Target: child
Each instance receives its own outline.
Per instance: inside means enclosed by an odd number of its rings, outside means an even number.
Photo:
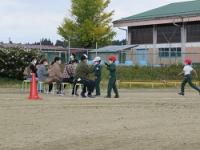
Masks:
[[[181,92],[178,94],[184,96],[184,88],[187,82],[188,82],[191,87],[196,90],[200,93],[200,89],[193,84],[192,81],[191,72],[194,72],[197,78],[197,74],[196,72],[192,67],[191,65],[192,63],[191,59],[185,59],[184,64],[185,62],[185,65],[182,72],[178,75],[180,75],[184,73],[184,78],[181,84]]]
[[[111,98],[111,91],[113,88],[115,95],[114,99],[115,98],[119,98],[118,90],[116,84],[116,66],[115,64],[116,58],[115,56],[111,56],[110,58],[109,56],[109,64],[105,63],[105,66],[106,64],[108,71],[109,69],[109,79],[107,92],[107,96],[104,98]]]
[[[95,57],[95,59],[93,61],[95,66],[94,67],[95,82],[96,96],[100,96],[101,95],[100,90],[101,75],[102,68],[100,64],[101,62],[101,58],[99,57]]]

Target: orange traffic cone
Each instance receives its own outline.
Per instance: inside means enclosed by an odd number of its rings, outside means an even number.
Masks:
[[[37,100],[41,99],[38,95],[37,87],[36,76],[35,78],[35,73],[32,73],[32,78],[31,82],[30,91],[29,100]]]

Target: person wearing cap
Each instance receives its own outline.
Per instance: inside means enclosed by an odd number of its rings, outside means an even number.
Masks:
[[[183,80],[181,84],[181,92],[178,94],[184,96],[184,90],[186,83],[190,83],[188,84],[194,89],[198,91],[200,95],[200,89],[192,83],[192,78],[191,73],[194,72],[195,76],[198,77],[196,70],[192,68],[191,63],[192,65],[192,60],[188,58],[186,60],[185,58],[185,62],[184,60],[185,65],[183,69],[183,71],[178,75],[184,74],[184,76]]]
[[[75,73],[75,81],[76,79],[75,83],[76,85],[76,82],[79,83],[83,84],[83,88],[81,94],[82,97],[85,98],[86,98],[86,88],[88,92],[88,95],[87,96],[91,98],[94,98],[94,96],[92,96],[92,92],[94,91],[95,83],[94,81],[89,79],[89,75],[93,72],[93,68],[90,68],[88,64],[87,65],[87,60],[88,58],[86,54],[83,54],[81,57],[81,61],[77,66]]]
[[[96,96],[100,96],[101,95],[100,88],[101,76],[102,68],[100,64],[101,64],[101,58],[99,57],[95,57],[93,61],[94,63],[94,68],[95,82]]]
[[[107,96],[104,98],[111,98],[111,94],[112,88],[115,94],[115,97],[113,98],[119,98],[119,95],[118,90],[116,84],[116,64],[115,66],[116,57],[114,56],[110,56],[109,59],[109,64],[107,63],[104,64],[106,65],[108,70],[109,70],[109,79],[107,91]]]

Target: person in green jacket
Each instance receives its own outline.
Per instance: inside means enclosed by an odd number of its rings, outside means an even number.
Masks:
[[[111,98],[111,94],[112,88],[115,94],[115,97],[113,98],[119,98],[119,95],[118,90],[116,84],[116,66],[115,64],[116,58],[115,56],[111,56],[110,58],[109,56],[109,64],[107,63],[104,64],[106,65],[108,70],[109,70],[109,79],[107,91],[107,96],[104,98]]]
[[[101,75],[102,69],[101,62],[101,58],[97,56],[98,57],[95,57],[93,61],[94,63],[94,71],[93,69],[95,77],[95,82],[96,96],[100,96],[101,94],[100,89]]]
[[[96,97],[92,96],[92,92],[94,91],[95,83],[92,79],[91,81],[89,74],[93,73],[93,68],[89,67],[88,63],[87,65],[87,60],[88,58],[86,54],[83,54],[81,57],[81,61],[77,66],[75,73],[75,83],[73,84],[79,83],[83,84],[83,88],[81,94],[82,98],[86,98],[86,90],[88,93],[87,97],[88,96],[90,98],[94,98]]]

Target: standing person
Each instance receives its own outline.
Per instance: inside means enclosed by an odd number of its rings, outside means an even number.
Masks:
[[[99,57],[95,57],[93,61],[95,66],[94,67],[95,82],[96,96],[100,96],[101,95],[100,88],[101,77],[102,67],[100,64],[101,64],[101,58]]]
[[[183,69],[183,71],[178,75],[184,74],[184,76],[183,80],[181,84],[181,92],[178,94],[184,96],[184,88],[187,82],[188,83],[189,83],[190,86],[194,89],[198,91],[200,95],[200,89],[192,83],[192,78],[191,73],[194,72],[195,76],[198,77],[196,70],[192,68],[191,63],[192,65],[192,60],[190,59],[185,59],[184,64],[185,62],[185,65]]]
[[[118,90],[116,84],[116,64],[115,66],[116,57],[114,56],[110,56],[109,59],[109,64],[107,63],[104,64],[106,65],[108,70],[109,70],[109,78],[107,92],[107,96],[104,98],[111,98],[111,92],[113,88],[115,95],[114,99],[115,98],[119,98],[119,95]]]
[[[75,80],[76,80],[75,82],[83,84],[83,88],[81,94],[82,98],[86,98],[86,90],[87,88],[88,94],[87,96],[90,98],[94,98],[94,96],[92,96],[92,93],[94,89],[95,84],[94,81],[89,79],[89,73],[90,75],[93,71],[93,69],[88,66],[87,61],[88,58],[86,54],[83,54],[81,57],[81,61],[77,66],[75,74]]]
[[[69,83],[73,85],[72,94],[72,95],[76,94],[74,95],[79,96],[79,94],[77,92],[78,88],[76,88],[76,91],[74,91],[75,87],[74,83],[75,73],[78,62],[78,60],[74,59],[70,61],[69,64],[66,64],[63,72],[63,82],[65,83]]]

